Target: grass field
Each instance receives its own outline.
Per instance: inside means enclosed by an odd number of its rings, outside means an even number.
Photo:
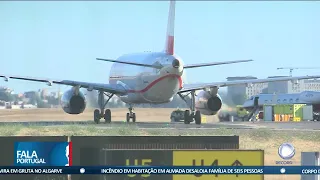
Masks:
[[[134,126],[124,124],[112,129],[105,129],[97,128],[97,125],[79,126],[74,125],[59,127],[43,127],[31,126],[27,127],[20,125],[11,126],[11,125],[0,126],[0,135],[3,136],[54,136],[68,135],[107,136],[113,135],[128,136],[158,136],[166,136],[170,135],[175,136],[179,135],[188,136],[192,135],[203,136],[228,135],[240,135],[240,149],[263,149],[265,152],[265,165],[274,165],[276,160],[280,160],[277,153],[277,150],[280,144],[284,142],[290,142],[296,147],[296,155],[292,160],[295,165],[300,165],[301,151],[320,151],[320,132],[294,131],[275,131],[266,129],[246,130],[214,129],[215,130],[183,130],[139,129]],[[12,111],[6,111],[0,110],[0,121],[14,121],[26,119],[31,119],[34,117],[41,119],[41,117],[46,120],[59,120],[63,119],[82,120],[89,120],[92,113],[89,111],[79,116],[74,116],[62,114],[61,110],[28,110],[24,112],[20,110]],[[172,109],[151,109],[139,109],[139,116],[143,117],[150,120],[153,117],[167,121]],[[300,176],[291,175],[289,176],[270,176],[265,176],[265,180],[296,180],[300,179]],[[115,111],[115,119],[122,120],[125,114],[125,110],[119,109]],[[214,119],[210,119],[210,121],[214,121]]]

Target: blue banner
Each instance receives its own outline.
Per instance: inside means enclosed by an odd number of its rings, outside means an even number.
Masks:
[[[71,146],[72,148],[71,143],[65,142],[15,142],[14,149],[14,165],[17,166],[69,166],[69,164],[71,160],[72,151]]]
[[[238,175],[245,174],[255,174],[253,175],[262,174],[320,174],[320,166],[200,166],[196,167],[192,166],[172,166],[168,167],[162,166],[92,166],[86,167],[72,166],[55,166],[45,167],[37,166],[39,167],[31,166],[2,166],[0,169],[0,174],[234,174]]]

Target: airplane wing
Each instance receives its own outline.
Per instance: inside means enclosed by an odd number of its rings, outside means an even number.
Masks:
[[[110,59],[96,58],[96,60],[111,62],[118,63],[133,65],[139,66],[148,67],[159,69],[160,69],[164,66],[153,64],[154,65],[149,64],[137,63],[138,62],[123,61]]]
[[[240,80],[231,81],[219,82],[208,83],[192,84],[185,84],[181,90],[180,89],[179,93],[189,92],[188,91],[198,90],[206,88],[215,87],[222,87],[238,85],[245,85],[259,83],[273,82],[282,81],[293,81],[307,79],[313,79],[320,78],[320,75],[315,75],[317,76],[308,76],[290,77],[282,77],[276,78],[258,79]]]
[[[191,64],[184,65],[185,70],[186,69],[191,68],[203,67],[208,66],[213,66],[227,64],[240,63],[245,62],[249,62],[254,60],[236,60],[234,61],[216,62],[207,63]],[[124,61],[111,59],[97,58],[96,59],[96,60],[110,62],[126,64],[139,66],[148,67],[159,69],[160,69],[164,66],[157,64],[147,64],[139,63],[131,61]]]
[[[212,66],[227,64],[240,63],[245,62],[249,62],[254,60],[234,60],[236,61],[232,61],[218,62],[204,63],[194,64],[184,65],[184,67],[185,69],[190,68],[195,68],[199,67]]]
[[[85,88],[95,90],[100,90],[111,93],[116,94],[125,94],[127,93],[126,89],[122,86],[118,84],[106,84],[98,83],[84,82],[68,80],[54,80],[42,78],[29,77],[23,76],[17,76],[1,75],[0,73],[0,77],[4,78],[5,81],[8,81],[10,79],[14,79],[32,81],[39,82],[43,82],[50,86],[54,83],[54,84],[58,84],[74,86],[80,86],[81,88]]]

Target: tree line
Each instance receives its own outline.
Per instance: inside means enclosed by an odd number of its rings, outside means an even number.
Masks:
[[[39,108],[49,108],[53,105],[54,106],[58,106],[60,101],[59,102],[59,97],[49,96],[43,96],[43,94],[35,91],[33,95],[27,98],[24,97],[19,97],[18,94],[12,94],[8,92],[2,91],[0,91],[0,105],[4,106],[5,104],[5,102],[12,102],[12,105],[18,105],[19,103],[19,102],[23,101],[22,105],[23,104],[29,104],[37,106]]]
[[[26,104],[31,104],[36,106],[39,108],[49,108],[53,105],[54,106],[58,106],[60,101],[60,97],[48,96],[44,97],[41,93],[35,91],[34,96],[29,97]],[[162,104],[143,104],[135,105],[135,107],[150,108],[148,107],[159,108],[189,108],[189,104],[192,102],[190,96],[186,96],[186,101],[188,102],[188,106],[180,97],[181,96],[176,95],[171,102],[166,103]],[[233,95],[230,97],[228,96],[226,91],[219,91],[219,95],[220,95],[222,99],[224,104],[232,107],[236,105],[243,104],[246,98],[245,96],[239,95]],[[16,105],[19,101],[23,101],[25,97],[20,97],[16,94],[12,94],[7,92],[1,91],[0,94],[0,105],[4,105],[4,102],[12,102]],[[97,91],[85,91],[84,93],[86,97],[88,105],[93,108],[98,108],[98,95]],[[115,96],[108,102],[107,107],[109,108],[113,108],[128,107],[128,105],[122,102],[118,97]]]

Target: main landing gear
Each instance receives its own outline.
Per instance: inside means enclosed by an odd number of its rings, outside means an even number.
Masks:
[[[187,124],[191,124],[189,123],[195,121],[195,124],[200,125],[201,123],[201,115],[200,111],[197,110],[196,112],[195,107],[195,91],[191,91],[190,93],[186,95],[183,95],[180,93],[177,94],[188,104],[190,104],[186,101],[185,97],[191,94],[191,101],[190,110],[186,110],[184,113],[184,123]]]
[[[98,100],[99,108],[101,109],[95,109],[94,112],[94,122],[98,124],[100,123],[100,119],[103,118],[105,119],[105,123],[111,123],[111,113],[110,109],[106,109],[105,111],[105,107],[114,94],[109,94],[102,92],[104,91],[99,91]],[[105,101],[104,95],[108,96],[108,97],[107,101]]]
[[[97,125],[98,124],[100,123],[100,119],[103,118],[105,119],[105,123],[111,123],[111,113],[110,109],[105,109],[105,107],[109,101],[113,96],[115,94],[106,93],[102,91],[99,91],[98,97],[98,101],[99,107],[101,109],[95,109],[94,112],[94,121]],[[136,122],[136,115],[133,111],[133,108],[131,104],[130,105],[128,109],[129,109],[129,113],[127,113],[127,122],[130,122],[130,119],[132,119],[132,122]],[[108,96],[108,99],[105,101],[104,95]]]
[[[129,108],[129,113],[127,113],[126,118],[126,119],[129,124],[130,120],[131,118],[132,120],[132,122],[135,123],[136,121],[136,115],[133,111],[133,108],[131,104],[130,103],[128,110]]]

